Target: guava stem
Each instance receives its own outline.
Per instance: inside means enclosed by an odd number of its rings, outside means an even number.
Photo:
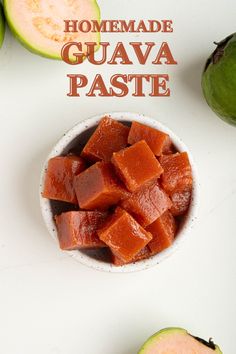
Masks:
[[[223,57],[225,48],[230,40],[233,36],[233,34],[227,37],[223,40],[219,42],[214,41],[213,43],[217,46],[213,53],[212,54],[208,59],[205,66],[204,71],[205,72],[210,64],[217,64],[220,60]]]
[[[193,338],[194,338],[201,343],[206,346],[214,350],[216,349],[216,346],[211,337],[209,340],[209,342],[208,342],[205,340],[201,338],[193,336]]]

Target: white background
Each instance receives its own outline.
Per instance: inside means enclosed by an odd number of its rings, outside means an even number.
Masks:
[[[168,42],[179,65],[170,67],[164,65],[157,67],[149,64],[142,68],[136,61],[133,67],[94,67],[86,61],[81,67],[71,67],[64,63],[52,61],[35,56],[26,50],[8,33],[0,55],[0,115],[1,119],[0,140],[1,181],[0,188],[1,227],[0,238],[0,354],[135,354],[144,340],[155,331],[167,326],[183,326],[196,335],[207,338],[211,336],[220,344],[225,354],[235,354],[236,281],[236,224],[235,220],[236,184],[236,129],[219,120],[207,106],[201,94],[200,79],[202,68],[206,58],[214,48],[213,41],[218,40],[235,31],[236,4],[234,0],[223,1],[207,0],[171,0],[165,1],[147,0],[143,2],[135,0],[101,0],[102,19],[172,19],[174,23],[174,33],[136,36],[122,34],[104,35],[103,40],[115,42],[121,40]],[[62,134],[80,120],[99,113],[112,110],[135,111],[154,117],[168,126],[184,140],[191,150],[197,164],[201,186],[201,203],[197,222],[187,241],[177,253],[160,265],[144,272],[129,274],[109,274],[97,272],[77,263],[60,251],[57,245],[49,236],[41,218],[38,197],[39,178],[43,162],[48,152]],[[170,73],[171,98],[135,98],[130,95],[125,98],[67,98],[68,80],[65,74],[80,72],[92,78],[97,71],[105,74],[107,79],[115,72]]]

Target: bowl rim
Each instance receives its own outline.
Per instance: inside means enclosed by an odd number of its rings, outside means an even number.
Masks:
[[[50,200],[42,197],[42,193],[44,184],[45,176],[49,159],[56,156],[59,156],[70,142],[86,130],[90,128],[94,127],[98,124],[102,117],[107,116],[120,121],[136,121],[157,129],[169,134],[171,139],[179,152],[187,151],[189,158],[192,169],[193,181],[193,187],[191,201],[188,213],[179,233],[171,246],[165,250],[147,259],[120,266],[115,266],[110,263],[102,262],[83,253],[78,250],[72,251],[62,251],[84,265],[97,270],[102,271],[116,273],[126,273],[144,270],[153,267],[166,259],[176,251],[185,240],[187,235],[194,225],[197,217],[198,202],[199,196],[199,187],[196,166],[191,153],[181,139],[166,126],[155,119],[140,113],[116,111],[114,112],[103,113],[80,121],[64,134],[57,142],[48,155],[44,163],[40,177],[39,194],[41,213],[46,226],[51,236],[58,242],[56,227],[50,208]]]

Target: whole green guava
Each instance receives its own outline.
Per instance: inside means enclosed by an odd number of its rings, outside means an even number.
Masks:
[[[4,39],[5,31],[5,20],[2,7],[2,5],[0,2],[0,49],[1,47]]]
[[[223,40],[217,44],[217,47],[207,61],[202,76],[202,87],[205,98],[208,104],[218,116],[229,124],[236,125],[236,32]]]

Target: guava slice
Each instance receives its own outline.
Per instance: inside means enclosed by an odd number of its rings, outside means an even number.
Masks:
[[[148,339],[141,349],[138,354],[191,354],[195,353],[200,354],[223,354],[217,345],[214,344],[211,340],[208,342],[197,337],[192,336],[185,330],[181,328],[167,328],[158,332]]]
[[[78,20],[78,22],[84,20],[100,20],[100,10],[96,0],[9,0],[4,0],[4,10],[7,21],[11,30],[18,40],[28,49],[32,52],[39,55],[54,59],[61,59],[61,50],[64,44],[68,42],[82,42],[82,51],[86,57],[87,54],[84,42],[94,42],[99,43],[101,35],[97,32],[93,33],[92,32],[84,33],[83,32],[69,33],[64,33],[64,20]],[[95,48],[98,49],[99,45]]]
[[[5,32],[5,20],[3,12],[3,9],[1,3],[0,4],[0,48],[1,48],[3,43]]]
[[[222,42],[216,43],[217,47],[207,61],[202,76],[202,87],[205,98],[208,104],[217,115],[228,123],[236,126],[236,105],[235,101],[236,93],[236,33],[235,33],[225,38]]]

